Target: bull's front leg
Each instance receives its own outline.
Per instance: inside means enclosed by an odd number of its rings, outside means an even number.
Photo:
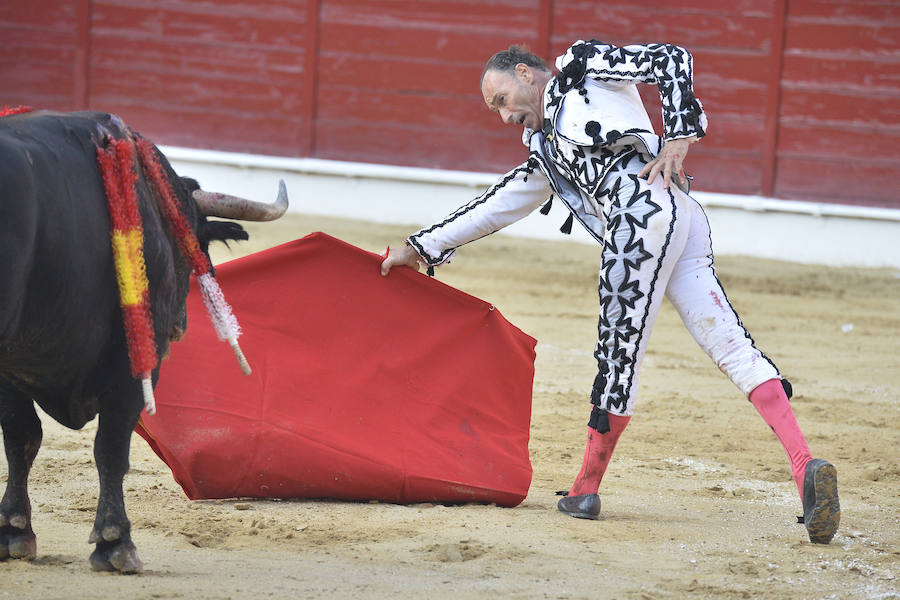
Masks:
[[[95,522],[89,541],[97,545],[90,558],[92,569],[100,571],[119,571],[123,573],[142,573],[142,564],[131,538],[131,525],[126,514],[123,492],[123,478],[129,467],[129,451],[131,435],[143,406],[139,387],[127,386],[128,392],[117,398],[118,402],[107,399],[101,402],[97,435],[95,440],[94,454],[100,482],[100,491]]]
[[[36,558],[36,540],[31,524],[31,508],[28,492],[28,477],[42,440],[42,428],[31,399],[0,384],[0,418],[8,467],[7,487],[0,503],[0,560],[11,558],[30,560]]]

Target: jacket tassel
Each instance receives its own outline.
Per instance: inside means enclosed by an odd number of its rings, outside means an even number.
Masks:
[[[551,195],[548,201],[541,207],[540,212],[541,214],[545,215],[549,214],[550,211],[552,206],[553,199],[553,195]]]
[[[571,212],[568,217],[562,226],[561,225],[560,231],[565,234],[571,234],[574,216]]]

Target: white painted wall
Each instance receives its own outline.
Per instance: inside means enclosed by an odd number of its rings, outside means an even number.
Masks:
[[[196,178],[203,188],[269,202],[275,198],[279,178],[286,181],[292,212],[354,218],[376,222],[410,225],[410,231],[437,221],[481,193],[498,178],[498,174],[450,171],[310,159],[284,158],[169,147],[161,147],[179,174]],[[714,250],[717,255],[744,255],[834,266],[900,267],[900,210],[778,200],[758,197],[696,192],[691,194],[704,206],[712,226]],[[595,243],[575,222],[571,237],[558,232],[568,213],[560,202],[555,202],[549,215],[533,214],[503,231],[508,235],[570,241],[578,243]]]

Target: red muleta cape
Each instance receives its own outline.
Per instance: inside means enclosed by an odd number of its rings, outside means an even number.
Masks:
[[[527,495],[532,475],[528,447],[536,341],[505,320],[492,305],[409,269],[394,268],[386,279],[379,274],[380,257],[321,233],[217,266],[217,277],[243,328],[241,343],[254,372],[244,377],[227,345],[218,341],[194,285],[186,303],[190,327],[184,340],[171,346],[171,357],[164,362],[156,391],[157,415],[143,417],[136,430],[165,462],[190,499],[243,497],[318,498],[396,502],[493,502],[506,507],[518,505]]]

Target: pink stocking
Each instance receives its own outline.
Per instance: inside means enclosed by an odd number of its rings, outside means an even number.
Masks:
[[[620,416],[608,413],[610,431],[602,434],[589,427],[586,447],[581,470],[569,492],[569,496],[574,496],[597,493],[600,483],[605,472],[619,437],[629,422],[631,417]]]
[[[753,389],[748,397],[750,401],[773,431],[785,450],[790,461],[793,477],[802,498],[804,473],[806,465],[812,458],[806,441],[798,424],[780,379],[771,379]]]

